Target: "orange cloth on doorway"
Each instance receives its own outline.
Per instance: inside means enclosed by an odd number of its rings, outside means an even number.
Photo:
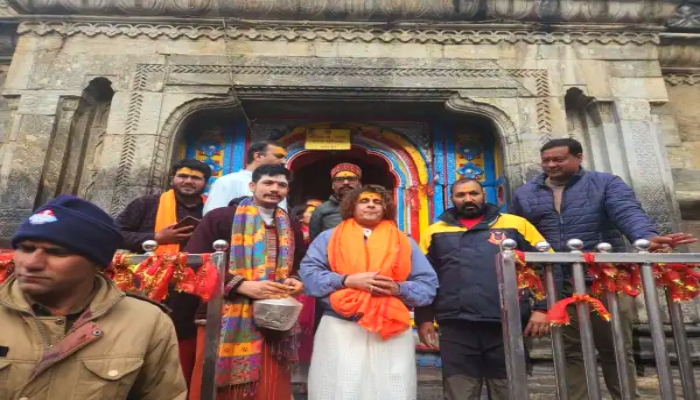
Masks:
[[[376,272],[380,275],[392,278],[396,282],[404,282],[411,272],[411,245],[409,240],[392,221],[383,221],[375,227],[370,236],[365,240],[363,228],[352,218],[342,222],[333,232],[328,249],[328,257],[331,270],[342,275],[349,275],[366,272]],[[375,296],[364,290],[345,288],[330,294],[331,307],[340,315],[346,317],[360,317],[358,324],[369,331],[378,333],[384,340],[403,332],[410,327],[409,309],[398,297]]]
[[[227,387],[218,387],[216,400],[290,400],[292,395],[291,380],[291,371],[288,364],[281,364],[277,358],[273,353],[273,345],[264,343],[262,353],[261,376],[255,387],[256,389],[254,393],[247,393]],[[197,333],[197,344],[196,357],[193,374],[189,386],[189,400],[200,400],[201,388],[203,373],[205,338],[205,328],[199,325]]]
[[[174,189],[171,189],[161,194],[157,211],[154,231],[157,232],[169,226],[177,223],[177,202]],[[180,245],[176,243],[172,244],[159,244],[155,254],[175,253],[180,251]],[[203,201],[206,201],[206,197],[202,196]]]

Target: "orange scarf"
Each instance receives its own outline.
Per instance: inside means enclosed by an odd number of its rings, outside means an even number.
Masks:
[[[365,241],[363,229],[353,218],[342,222],[333,232],[328,249],[328,258],[331,270],[342,275],[375,271],[384,276],[390,277],[397,282],[404,282],[411,272],[411,245],[407,237],[390,221],[382,221],[373,231],[369,238]],[[336,291],[330,295],[331,306],[337,313],[346,318],[359,317],[358,324],[370,332],[376,332],[385,340],[403,332],[410,327],[409,309],[398,297],[374,296],[366,291],[347,288]]]
[[[177,202],[174,190],[171,189],[161,194],[157,211],[154,231],[157,232],[178,222],[176,213],[177,209]],[[180,245],[176,243],[174,244],[159,244],[155,254],[176,253],[180,251]],[[206,197],[202,196],[203,201],[206,201]]]

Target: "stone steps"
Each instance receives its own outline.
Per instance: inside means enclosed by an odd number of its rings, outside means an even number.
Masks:
[[[528,379],[529,400],[554,400],[556,391],[553,366],[549,363],[536,363],[533,369],[533,375]],[[442,390],[441,371],[437,368],[418,367],[418,400],[444,400]],[[642,400],[656,400],[660,399],[658,384],[655,368],[647,366],[644,370],[644,376],[638,378],[638,388]],[[679,377],[678,370],[674,368],[673,372],[678,400],[684,400]],[[600,372],[601,387],[603,394],[603,400],[613,400],[607,391]],[[696,367],[695,375],[697,388],[700,388],[700,367]],[[307,400],[306,396],[296,394],[294,400]],[[488,400],[486,393],[482,393],[482,400]],[[380,400],[378,399],[362,399],[366,400]]]
[[[553,366],[547,363],[535,364],[532,377],[528,379],[528,388],[530,396],[530,400],[552,400],[555,398],[556,388]],[[419,400],[443,400],[441,376],[439,369],[431,368],[419,368]],[[644,376],[638,378],[638,386],[641,400],[656,400],[660,399],[658,387],[658,379],[654,368],[646,368],[644,372]],[[683,400],[681,385],[679,377],[678,370],[674,369],[674,378],[676,382],[677,400]],[[599,373],[604,400],[612,400],[605,387],[602,377],[602,373]],[[700,368],[696,368],[696,383],[700,389]],[[481,399],[487,400],[485,392]]]

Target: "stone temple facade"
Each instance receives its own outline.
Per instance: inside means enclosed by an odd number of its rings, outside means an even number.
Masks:
[[[475,173],[489,183],[491,200],[507,205],[508,193],[538,172],[538,148],[551,137],[572,136],[584,142],[586,167],[618,174],[635,189],[645,208],[664,231],[700,231],[700,1],[655,0],[173,0],[2,0],[0,7],[0,74],[4,83],[0,105],[0,238],[7,238],[32,209],[59,193],[75,193],[117,214],[133,198],[167,187],[169,166],[177,158],[190,153],[213,164],[218,175],[241,167],[246,142],[271,137],[287,143],[298,169],[344,157],[340,152],[307,153],[303,137],[313,126],[351,131],[354,158],[386,162],[403,207],[404,229],[416,236],[446,205],[446,189],[456,176]],[[692,325],[700,321],[697,305],[686,308],[690,334],[697,334]],[[303,177],[311,182],[319,171],[310,170]],[[640,307],[639,322],[647,319]]]

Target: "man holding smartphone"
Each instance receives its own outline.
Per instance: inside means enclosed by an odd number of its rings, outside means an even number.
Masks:
[[[202,217],[205,198],[202,194],[211,175],[211,168],[200,160],[184,159],[175,164],[172,169],[171,189],[161,194],[143,196],[131,202],[117,218],[124,240],[124,248],[137,253],[143,252],[142,245],[144,241],[155,240],[159,246],[156,253],[180,252],[187,243],[198,222]],[[193,368],[196,345],[196,327],[191,317],[198,304],[195,297],[187,294],[172,291],[164,303],[173,310],[171,315],[176,329],[180,351],[180,356],[184,374],[188,382]]]

